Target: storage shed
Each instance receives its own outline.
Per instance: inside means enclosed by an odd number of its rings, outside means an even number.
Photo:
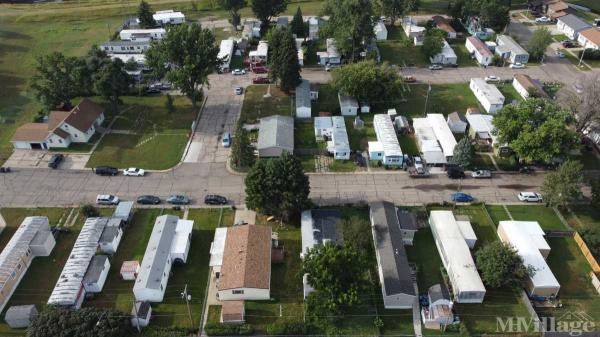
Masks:
[[[447,116],[447,123],[450,129],[453,133],[465,133],[468,125],[467,121],[464,116],[459,113],[455,111]]]
[[[9,327],[13,329],[25,328],[29,327],[32,323],[38,316],[38,312],[34,304],[30,305],[23,305],[13,306],[9,307],[5,314],[5,320]]]
[[[132,308],[131,315],[131,323],[133,327],[138,327],[140,328],[148,326],[150,322],[152,311],[151,304],[148,302],[136,301]]]
[[[359,105],[356,99],[350,96],[342,94],[343,93],[338,93],[338,99],[342,116],[356,116],[358,112],[359,106]]]
[[[138,274],[140,269],[140,265],[138,261],[134,260],[132,261],[124,261],[121,267],[120,272],[121,278],[124,280],[135,280]]]

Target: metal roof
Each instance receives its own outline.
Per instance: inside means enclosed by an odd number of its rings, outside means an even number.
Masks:
[[[94,283],[98,282],[101,275],[104,270],[105,264],[108,259],[107,255],[97,255],[93,257],[85,274],[83,281],[85,284]]]
[[[374,130],[376,134],[378,140],[382,145],[384,154],[386,157],[393,156],[403,156],[401,148],[399,144],[398,138],[390,116],[386,114],[375,114],[373,121]]]
[[[431,127],[427,118],[413,118],[413,126],[419,147],[424,160],[427,164],[445,164],[447,161],[442,149],[435,135],[433,128]]]
[[[577,32],[590,27],[592,26],[577,16],[572,14],[568,14],[557,19],[557,21],[560,21],[565,25],[569,27],[573,30]]]
[[[471,78],[471,82],[478,90],[479,93],[480,91],[484,97],[492,104],[504,104],[505,98],[503,95],[495,85],[488,83],[482,78]]]
[[[87,218],[74,245],[70,255],[52,292],[47,304],[53,304],[63,306],[70,306],[75,305],[80,292],[82,282],[92,259],[95,255],[97,250],[99,240],[108,221],[108,218]]]
[[[343,241],[342,232],[337,228],[341,220],[341,213],[337,210],[308,210],[302,212],[301,217],[302,250],[302,254],[304,254],[314,247],[328,241],[339,243]]]
[[[170,257],[171,247],[179,218],[173,215],[163,215],[157,217],[142,261],[141,267],[134,286],[134,290],[140,288],[159,289],[161,281],[167,262]]]
[[[521,46],[511,37],[507,35],[498,35],[496,41],[498,45],[497,50],[498,48],[501,52],[504,51],[509,51],[514,54],[519,55],[524,55],[524,54],[528,55],[528,52]]]
[[[453,156],[453,152],[455,147],[457,143],[443,115],[441,114],[427,114],[427,120],[433,131],[440,145],[445,156],[449,157]]]
[[[294,146],[294,122],[293,118],[288,116],[275,115],[273,116],[265,117],[260,120],[258,143],[257,148],[262,149],[274,147],[279,147],[290,152],[293,152]]]
[[[340,55],[337,49],[337,45],[335,39],[331,38],[328,38],[326,41],[326,47],[327,53],[329,58],[333,58],[340,57]]]
[[[150,41],[141,41],[137,40],[133,41],[129,40],[111,40],[113,41],[108,41],[102,44],[101,47],[119,47],[140,46],[148,46],[150,45]]]
[[[370,210],[372,229],[377,259],[379,266],[380,280],[382,284],[382,291],[385,296],[389,296],[399,294],[416,295],[414,289],[411,272],[402,238],[401,232],[396,213],[395,206],[389,202],[381,201],[370,203]]]
[[[99,240],[99,243],[109,243],[113,242],[114,238],[118,236],[120,231],[120,228],[116,226],[106,226],[105,230],[103,231],[101,236]]]
[[[128,220],[132,211],[134,206],[134,202],[132,201],[121,201],[117,206],[113,214],[112,218],[117,218],[123,220]]]
[[[210,259],[209,266],[213,267],[214,266],[221,266],[222,264],[224,250],[227,233],[227,227],[220,227],[216,228],[213,241],[210,248]]]
[[[343,93],[338,93],[338,98],[340,106],[343,110],[346,107],[354,108],[358,109],[359,105],[357,101],[354,97],[342,94]]]
[[[310,83],[307,79],[302,79],[300,83],[296,88],[295,93],[296,108],[304,107],[306,108],[310,108],[311,106],[310,85]]]

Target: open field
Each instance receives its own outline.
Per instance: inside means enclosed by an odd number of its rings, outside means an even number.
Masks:
[[[246,89],[240,117],[240,121],[244,123],[256,123],[260,118],[275,115],[292,116],[292,102],[291,97],[287,95],[274,85],[249,85]],[[262,97],[269,92],[272,97]]]

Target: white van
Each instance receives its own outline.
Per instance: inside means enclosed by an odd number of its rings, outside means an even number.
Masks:
[[[118,205],[120,200],[119,199],[117,196],[111,195],[98,195],[96,199],[96,203],[100,205]]]

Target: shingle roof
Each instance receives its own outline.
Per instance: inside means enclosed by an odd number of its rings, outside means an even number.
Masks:
[[[455,29],[451,26],[448,19],[439,15],[436,15],[432,17],[432,19],[438,28],[443,30],[448,33],[456,33]]]
[[[514,77],[521,85],[522,86],[527,90],[533,89],[535,90],[541,95],[545,97],[548,97],[547,93],[545,92],[540,84],[536,82],[529,76],[525,74],[515,74]]]
[[[311,89],[309,80],[302,79],[300,84],[296,87],[295,93],[296,97],[296,108],[302,107],[306,107],[310,108],[311,106],[311,98],[310,93]]]
[[[572,14],[568,14],[557,19],[575,31],[580,31],[589,27],[591,25],[581,19],[577,16]]]
[[[294,121],[292,117],[286,116],[275,115],[267,117],[261,119],[260,124],[258,142],[258,149],[263,149],[273,147],[280,147],[291,152],[294,148]]]
[[[492,56],[492,54],[488,47],[478,38],[475,36],[469,36],[467,38],[477,51],[483,56],[493,57]]]
[[[220,281],[218,285],[219,290],[242,288],[270,289],[271,259],[271,227],[252,225],[228,227],[223,256],[223,261],[220,274]]]
[[[90,129],[90,128],[98,118],[104,111],[104,108],[94,103],[90,99],[84,98],[76,107],[72,109],[70,114],[65,120],[66,123],[74,127],[83,132],[85,132]]]
[[[20,126],[15,132],[11,140],[14,141],[44,142],[47,138],[49,134],[48,125],[44,123],[28,123]]]
[[[600,46],[600,30],[596,28],[589,28],[580,32],[580,35],[584,37],[591,42],[597,46]]]

